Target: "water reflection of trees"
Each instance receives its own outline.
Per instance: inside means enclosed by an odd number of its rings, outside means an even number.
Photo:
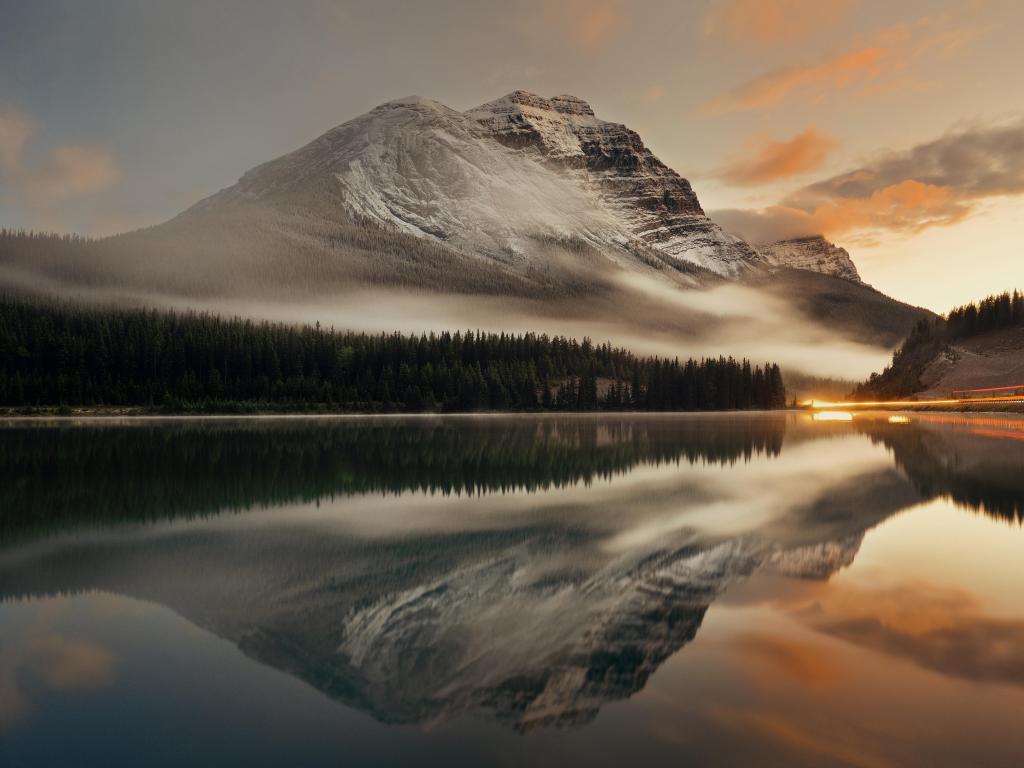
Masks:
[[[545,490],[609,479],[642,464],[700,463],[727,464],[780,453],[786,425],[783,416],[720,418],[557,418],[388,420],[238,421],[89,426],[20,426],[3,428],[0,452],[0,536],[4,539],[81,525],[149,521],[358,494],[420,492],[455,494]]]
[[[987,435],[976,428],[969,418],[956,423],[931,425],[926,421],[909,427],[892,425],[878,421],[857,421],[858,428],[875,442],[883,444],[892,451],[896,464],[925,498],[946,496],[958,505],[994,518],[1019,523],[1024,522],[1024,452],[1019,444]]]

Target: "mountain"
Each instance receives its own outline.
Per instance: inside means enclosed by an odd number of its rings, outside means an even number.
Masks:
[[[756,246],[757,252],[766,263],[776,266],[806,270],[844,278],[859,283],[863,282],[848,252],[828,241],[821,235],[795,238]]]
[[[543,245],[550,239],[576,240],[602,250],[616,262],[628,261],[628,247],[648,246],[666,256],[729,277],[760,261],[753,247],[724,231],[705,215],[689,183],[654,157],[636,134],[623,125],[599,120],[586,102],[568,95],[547,99],[518,91],[462,114],[428,98],[410,97],[391,101],[332,130],[299,150],[247,172],[237,184],[199,203],[191,213],[206,213],[242,200],[282,204],[302,202],[309,189],[333,185],[346,215],[490,258],[510,266],[526,266],[543,258]]]
[[[771,288],[773,319],[762,318],[760,333],[792,350],[837,334],[870,348],[855,350],[858,377],[927,313],[884,296],[861,283],[848,254],[819,237],[756,248],[722,229],[706,215],[690,183],[658,159],[633,130],[599,118],[585,101],[568,95],[545,98],[519,90],[463,113],[419,96],[393,100],[328,131],[305,146],[247,171],[235,184],[207,198],[163,224],[101,240],[0,237],[0,286],[169,306],[197,306],[263,317],[271,304],[278,319],[314,319],[362,330],[466,328],[519,329],[601,336],[628,345],[641,338],[652,352],[678,354],[680,343],[703,342],[702,352],[753,356],[749,319],[761,303],[753,297],[709,298],[678,289],[711,290],[737,282],[756,292]]]

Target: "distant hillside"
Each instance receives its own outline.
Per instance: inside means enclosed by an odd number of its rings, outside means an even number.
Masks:
[[[802,269],[780,268],[751,278],[759,287],[795,306],[806,317],[839,334],[862,343],[891,349],[907,336],[917,322],[934,320],[937,316],[927,309],[912,306],[894,299],[861,282]]]
[[[892,363],[879,374],[874,374],[853,393],[857,399],[889,399],[916,395],[945,397],[955,389],[998,387],[1024,383],[1024,294],[1014,291],[988,297],[980,302],[965,305],[952,310],[946,318],[922,319],[894,355]]]

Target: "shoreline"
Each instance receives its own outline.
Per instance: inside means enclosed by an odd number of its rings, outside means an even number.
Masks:
[[[856,407],[811,409],[802,407],[768,410],[651,411],[645,410],[586,410],[486,411],[427,411],[413,412],[391,411],[342,411],[325,408],[283,408],[277,409],[255,408],[196,410],[165,410],[158,407],[136,406],[54,406],[0,407],[0,420],[81,420],[133,419],[143,420],[166,419],[311,418],[503,417],[567,416],[583,416],[596,417],[618,415],[641,416],[679,416],[793,414],[827,411],[909,413],[954,413],[971,414],[994,413],[1024,414],[1024,402],[1003,404],[979,404],[974,407],[952,406],[931,406],[888,408],[873,407],[861,409]]]
[[[28,408],[0,407],[0,420],[76,419],[205,419],[258,418],[401,418],[417,417],[434,418],[459,417],[517,417],[562,416],[597,417],[617,415],[662,417],[667,416],[794,414],[804,412],[800,409],[750,410],[661,411],[639,410],[565,410],[499,411],[488,410],[472,411],[349,411],[321,409],[181,410],[172,411],[146,407],[67,407],[40,406]]]

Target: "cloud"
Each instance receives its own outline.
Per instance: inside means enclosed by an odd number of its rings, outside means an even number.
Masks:
[[[912,583],[875,590],[864,590],[848,587],[825,595],[805,616],[815,628],[829,635],[863,647],[908,660],[920,666],[948,676],[975,681],[987,681],[1024,687],[1024,621],[985,615],[974,596],[959,590],[925,583]]]
[[[646,102],[652,102],[657,101],[663,97],[665,92],[664,88],[660,85],[656,84],[652,84],[641,91],[641,99]]]
[[[29,118],[11,107],[0,106],[0,180],[4,179],[7,175],[15,173],[20,167],[22,151],[32,131],[32,124]]]
[[[908,232],[918,232],[931,226],[955,224],[963,220],[970,213],[970,206],[959,201],[954,190],[921,182],[912,178],[873,191],[867,197],[832,199],[817,205],[809,215],[814,227],[822,233],[837,234],[857,230],[877,229]]]
[[[831,236],[850,234],[863,238],[882,231],[913,233],[932,227],[953,225],[969,217],[983,198],[1024,194],[1024,118],[1013,122],[987,126],[978,126],[942,137],[902,152],[890,153],[857,168],[800,189],[775,206],[756,211],[726,210],[712,212],[710,216],[728,230],[756,243],[819,233]]]
[[[710,37],[723,37],[735,43],[755,43],[765,45],[797,41],[825,31],[833,27],[851,10],[859,4],[859,0],[721,0],[712,4],[704,18],[704,34]]]
[[[838,141],[810,127],[787,141],[763,140],[750,144],[750,156],[732,162],[718,173],[719,177],[735,185],[758,185],[818,169],[823,165],[829,152],[838,146]]]
[[[794,205],[806,208],[822,200],[847,199],[862,199],[910,179],[931,187],[952,188],[964,200],[996,195],[1014,195],[1024,193],[1024,118],[1014,122],[991,126],[978,126],[956,133],[952,133],[902,152],[891,153],[863,166],[812,185],[793,196]]]
[[[53,690],[90,691],[107,685],[114,680],[114,656],[107,648],[87,640],[64,636],[55,626],[69,604],[68,599],[56,598],[43,602],[37,609],[37,615],[27,624],[19,628],[13,627],[0,650],[0,734],[31,714],[32,709],[29,693],[40,686]]]
[[[110,682],[113,676],[113,656],[109,650],[92,642],[64,637],[55,632],[37,640],[33,659],[38,661],[37,671],[48,687],[55,689],[89,689],[101,686]]]
[[[708,116],[773,107],[799,93],[811,101],[823,101],[833,92],[859,88],[862,95],[885,93],[918,86],[917,80],[905,74],[913,65],[928,57],[949,57],[963,50],[976,36],[976,30],[952,14],[946,14],[921,18],[912,23],[896,25],[880,30],[871,44],[863,44],[813,63],[785,68],[763,74],[726,91],[702,105],[699,113]]]
[[[828,58],[814,65],[788,68],[763,75],[738,86],[705,103],[701,108],[701,113],[710,117],[736,111],[745,111],[777,105],[782,102],[796,89],[806,86],[815,86],[840,90],[848,87],[867,78],[877,76],[881,71],[880,63],[884,55],[883,48],[869,47]]]
[[[873,241],[874,234],[880,231],[915,233],[933,226],[948,226],[964,220],[971,212],[971,206],[959,200],[954,190],[930,185],[913,180],[907,180],[878,190],[863,198],[834,199],[822,202],[810,211],[786,205],[773,206],[757,211],[727,210],[711,212],[710,216],[728,231],[756,244],[817,234],[832,238],[847,234],[847,242],[867,243]]]
[[[553,19],[566,33],[573,44],[584,51],[593,52],[605,45],[615,30],[624,23],[625,17],[622,11],[620,0],[548,0],[548,17]]]
[[[737,659],[751,667],[760,682],[767,688],[777,689],[780,681],[792,681],[809,688],[823,688],[833,684],[843,676],[842,665],[822,647],[788,638],[755,632],[738,636],[734,642]]]
[[[113,154],[104,148],[67,144],[53,146],[42,162],[32,165],[25,163],[24,150],[34,133],[34,125],[30,118],[12,107],[0,107],[0,200],[30,209],[38,214],[48,211],[52,205],[67,198],[81,196],[109,188],[119,180],[120,172]]]
[[[61,145],[51,151],[47,163],[32,174],[27,183],[30,198],[42,202],[49,202],[70,196],[84,194],[108,188],[119,179],[120,174],[113,156],[109,151],[101,148],[67,145]]]

